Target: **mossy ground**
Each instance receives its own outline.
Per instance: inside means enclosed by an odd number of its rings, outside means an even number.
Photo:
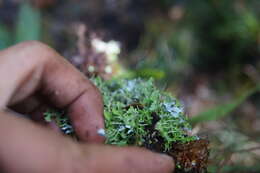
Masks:
[[[133,145],[138,146],[145,147],[153,151],[165,153],[172,156],[176,163],[176,172],[199,172],[197,173],[206,172],[207,161],[208,157],[208,141],[195,136],[190,135],[191,128],[184,113],[181,105],[175,98],[168,94],[157,89],[152,80],[145,81],[140,79],[124,80],[116,80],[104,81],[99,78],[95,78],[93,81],[102,93],[104,101],[105,131],[106,143],[121,146]],[[74,134],[73,129],[70,125],[68,118],[56,112],[45,112],[45,119],[48,121],[55,120],[61,129],[67,134]]]

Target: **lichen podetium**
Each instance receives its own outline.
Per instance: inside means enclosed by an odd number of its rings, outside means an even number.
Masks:
[[[97,132],[106,136],[106,143],[121,146],[133,145],[138,146],[142,146],[157,152],[162,152],[171,155],[171,152],[180,157],[185,153],[190,156],[186,159],[174,157],[178,170],[184,170],[178,172],[188,172],[198,165],[193,163],[198,163],[195,158],[201,158],[199,157],[194,157],[194,154],[188,153],[185,150],[191,146],[199,146],[194,144],[198,144],[202,142],[197,136],[190,136],[191,127],[188,122],[181,105],[173,96],[156,88],[152,79],[148,80],[136,79],[126,80],[128,79],[118,79],[107,81],[105,81],[99,78],[93,78],[92,81],[100,90],[103,96],[104,102],[105,132],[101,129]],[[75,135],[66,116],[57,117],[57,112],[46,112],[46,121],[54,120],[65,133]],[[207,162],[208,153],[207,152],[207,142],[203,142],[203,150],[205,153],[203,157],[207,157],[202,162]],[[184,168],[186,164],[191,166],[188,169]],[[174,146],[178,146],[178,150],[177,154]],[[203,168],[199,168],[202,170],[207,165],[203,163]],[[193,161],[188,158],[192,156]],[[181,146],[185,146],[182,151]],[[186,163],[182,163],[183,159]]]

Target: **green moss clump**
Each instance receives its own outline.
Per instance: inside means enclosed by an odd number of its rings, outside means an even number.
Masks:
[[[161,138],[164,144],[164,151],[170,150],[173,143],[186,143],[194,140],[198,137],[187,135],[187,131],[192,130],[183,112],[183,108],[175,98],[168,94],[161,91],[155,87],[152,79],[147,81],[139,79],[125,80],[118,80],[104,81],[98,78],[93,80],[97,87],[101,90],[104,101],[104,112],[106,127],[107,144],[113,144],[122,146],[127,145],[136,145],[141,146],[153,141],[146,141],[151,132],[149,131],[158,131],[157,137]]]
[[[108,144],[112,144],[122,146],[129,145],[146,146],[151,145],[156,142],[151,138],[156,137],[157,142],[162,143],[163,152],[169,151],[172,147],[172,143],[185,143],[196,140],[197,136],[188,136],[187,133],[191,128],[183,112],[183,108],[177,100],[169,94],[162,92],[158,89],[155,86],[152,79],[147,81],[139,79],[125,80],[118,80],[105,81],[99,78],[92,79],[92,80],[102,93],[104,101],[104,107],[106,142]],[[66,116],[56,116],[59,114],[52,112],[45,112],[45,119],[48,121],[54,119],[62,130],[67,134],[71,134],[74,133]]]

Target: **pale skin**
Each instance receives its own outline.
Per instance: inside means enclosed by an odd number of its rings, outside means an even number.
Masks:
[[[97,88],[84,76],[55,51],[42,43],[35,41],[28,41],[0,51],[0,161],[0,172],[7,173],[172,173],[174,168],[174,163],[172,158],[162,154],[158,154],[141,148],[131,147],[121,147],[109,146],[102,144],[105,139],[97,134],[97,129],[104,128],[104,122],[102,114],[103,110],[102,98]],[[77,142],[59,133],[47,126],[32,120],[39,118],[39,111],[43,105],[46,106],[53,106],[68,110],[72,123],[81,142]],[[18,113],[29,115],[31,119],[14,115]]]

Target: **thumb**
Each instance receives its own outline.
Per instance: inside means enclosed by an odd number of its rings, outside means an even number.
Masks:
[[[146,172],[153,173],[173,173],[175,165],[173,159],[167,155],[154,153],[145,149],[133,147],[119,147],[99,145],[89,145],[85,147],[83,152],[85,156],[88,156],[88,160],[84,159],[82,160],[86,160],[85,167],[89,172],[102,173],[148,173]]]

